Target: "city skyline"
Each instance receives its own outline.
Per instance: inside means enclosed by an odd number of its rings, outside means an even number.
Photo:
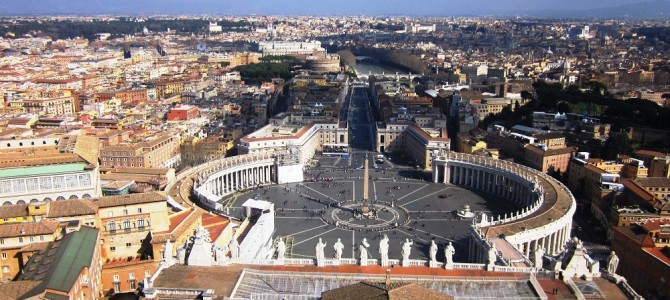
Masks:
[[[196,0],[192,1],[172,0],[161,1],[153,0],[139,2],[127,0],[112,1],[58,0],[54,1],[42,0],[28,0],[26,1],[13,1],[0,4],[0,9],[5,15],[52,14],[92,15],[99,14],[172,14],[247,15],[251,14],[270,15],[402,15],[425,16],[500,15],[510,16],[516,15],[559,16],[570,17],[578,14],[595,15],[603,14],[615,16],[622,13],[627,14],[633,8],[647,9],[652,8],[659,9],[658,15],[648,17],[662,17],[669,2],[662,0],[649,1],[627,0],[614,0],[605,2],[592,0],[583,1],[568,0],[555,3],[524,0],[509,0],[504,2],[491,0],[479,0],[463,3],[446,0],[424,1],[411,5],[399,0],[375,0],[364,2],[349,0],[342,0],[331,6],[325,6],[319,2],[302,0],[294,1],[284,0],[274,1],[258,0],[242,1],[236,0],[223,2],[215,0]],[[636,5],[644,1],[645,5]],[[616,9],[621,6],[625,9]]]

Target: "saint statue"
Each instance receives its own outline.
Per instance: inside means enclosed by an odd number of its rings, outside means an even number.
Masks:
[[[618,256],[615,253],[615,251],[611,251],[611,252],[607,259],[607,272],[612,275],[616,273],[616,270],[618,266],[619,260]]]
[[[455,253],[455,249],[452,244],[451,240],[445,249],[446,266],[452,266],[453,264],[453,256]]]
[[[233,237],[230,243],[229,242],[229,246],[231,257],[232,258],[234,259],[239,257],[239,244],[236,237]]]
[[[494,244],[491,244],[491,246],[488,252],[488,264],[493,265],[495,265],[495,263],[497,259],[497,251]]]
[[[429,257],[431,262],[436,262],[436,256],[438,249],[438,247],[434,240],[432,240],[429,252]]]
[[[379,246],[379,251],[381,259],[382,266],[384,266],[388,265],[388,259],[389,243],[389,239],[386,233],[380,241]]]
[[[368,252],[367,247],[369,247],[370,246],[366,238],[364,238],[359,246],[360,258],[361,264],[362,266],[366,266],[367,264],[368,256]]]
[[[322,241],[322,238],[319,238],[319,240],[315,247],[316,256],[317,264],[321,266],[325,259],[324,250],[326,245],[327,244]]]
[[[413,242],[408,239],[405,239],[407,240],[403,243],[401,251],[402,259],[406,262],[409,258],[411,250],[411,245],[412,247]]]
[[[334,245],[335,257],[336,260],[341,260],[342,255],[344,247],[343,243],[342,243],[340,238],[339,237],[337,241]]]
[[[536,268],[542,268],[543,266],[543,257],[545,253],[545,252],[542,246],[538,246],[534,254],[534,264]]]
[[[163,260],[164,261],[169,264],[170,263],[172,262],[173,249],[173,245],[169,239],[166,242],[164,247]]]
[[[286,247],[285,243],[281,237],[277,243],[277,259],[280,260],[284,259]]]

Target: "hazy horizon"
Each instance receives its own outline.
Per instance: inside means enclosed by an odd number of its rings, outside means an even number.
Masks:
[[[468,2],[445,0],[419,0],[415,1],[383,0],[369,0],[364,2],[359,0],[337,0],[330,5],[314,0],[243,0],[124,0],[106,1],[100,0],[25,0],[0,3],[0,14],[7,15],[48,14],[72,14],[76,15],[121,14],[135,15],[148,14],[168,14],[173,15],[188,14],[235,15],[248,15],[252,14],[265,15],[402,15],[425,16],[492,15],[505,15],[526,14],[539,11],[570,11],[589,10],[637,3],[641,0],[611,0],[607,1],[589,0],[567,0],[555,2],[532,0],[472,0]]]

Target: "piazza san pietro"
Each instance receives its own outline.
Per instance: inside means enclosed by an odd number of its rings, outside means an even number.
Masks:
[[[566,1],[555,6],[526,0],[481,0],[468,4],[434,0],[424,7],[394,0],[318,5],[308,1],[134,1],[27,0],[0,5],[0,282],[0,298],[19,299],[471,299],[670,299],[670,190],[670,1]]]

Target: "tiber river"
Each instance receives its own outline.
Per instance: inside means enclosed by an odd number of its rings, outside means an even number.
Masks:
[[[387,64],[383,62],[374,62],[367,60],[362,61],[358,61],[354,69],[358,76],[365,76],[369,74],[370,71],[373,74],[380,74],[383,72],[386,74],[395,74],[396,72],[403,73],[407,73],[407,71],[402,70],[393,66],[394,65]]]

